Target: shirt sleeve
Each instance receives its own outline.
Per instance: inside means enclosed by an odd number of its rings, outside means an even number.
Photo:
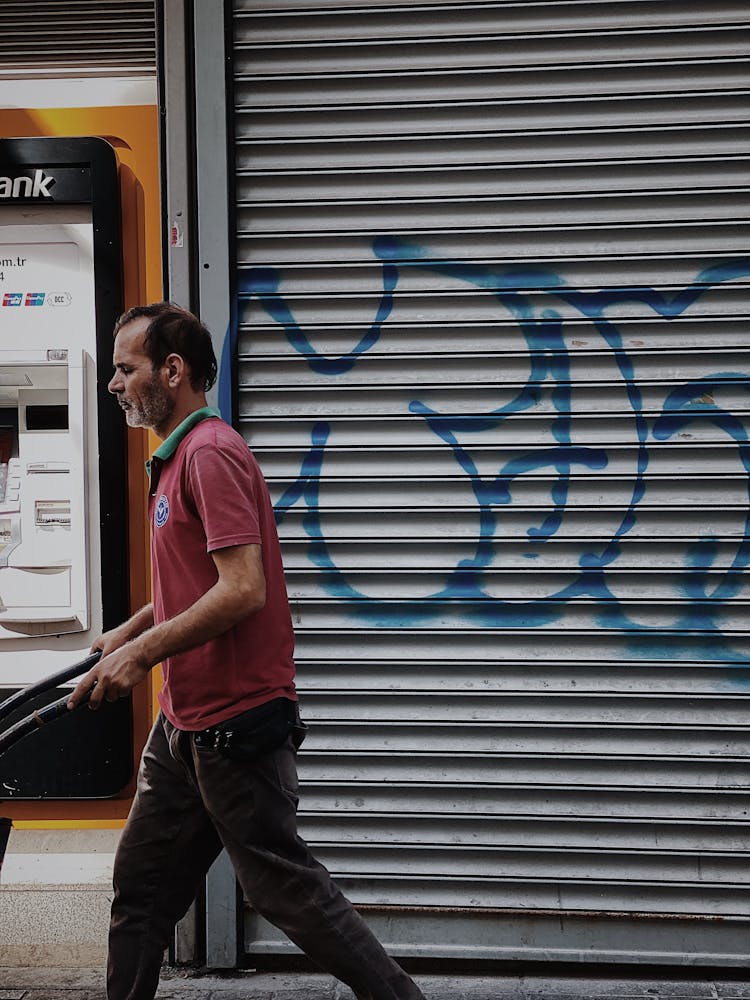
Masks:
[[[204,445],[196,450],[191,457],[187,470],[187,490],[205,530],[207,552],[242,544],[258,544],[262,542],[258,505],[256,476],[248,455],[239,454],[232,450],[223,449],[219,446]]]

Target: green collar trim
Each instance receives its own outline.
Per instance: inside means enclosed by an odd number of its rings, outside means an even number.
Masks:
[[[206,419],[214,417],[220,417],[219,411],[210,407],[204,407],[190,413],[171,433],[154,452],[152,457],[164,461],[172,457],[181,442],[196,424]],[[151,460],[145,464],[150,474]]]

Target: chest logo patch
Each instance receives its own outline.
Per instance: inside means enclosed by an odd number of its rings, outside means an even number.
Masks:
[[[155,523],[158,528],[160,528],[164,526],[168,520],[170,511],[168,497],[162,493],[157,503],[155,511]]]

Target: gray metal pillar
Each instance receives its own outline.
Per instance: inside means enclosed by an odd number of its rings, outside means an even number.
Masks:
[[[196,308],[196,296],[193,288],[191,251],[194,244],[194,231],[191,190],[191,166],[193,140],[190,124],[192,117],[192,29],[186,10],[186,0],[164,0],[159,40],[162,92],[161,96],[163,161],[165,168],[166,190],[163,194],[166,210],[166,294],[169,299],[187,308]]]
[[[205,905],[206,952],[205,963],[210,968],[233,968],[237,966],[240,950],[240,944],[237,885],[234,870],[226,852],[222,852],[210,870],[206,878]]]
[[[212,334],[219,367],[219,380],[209,394],[209,405],[220,405],[219,388],[230,376],[230,372],[222,370],[225,342],[229,334],[229,214],[226,112],[226,58],[223,7],[214,0],[194,0],[194,38],[200,42],[194,45],[195,127],[195,174],[197,233],[197,278],[200,315]],[[215,968],[236,967],[239,952],[236,880],[227,856],[223,853],[210,870],[206,882],[206,965]],[[231,413],[222,405],[224,419],[231,420]]]
[[[166,241],[167,297],[198,313],[211,331],[220,368],[219,382],[209,395],[209,405],[220,405],[219,384],[225,385],[223,415],[230,421],[228,382],[231,373],[220,370],[229,328],[229,244],[224,17],[222,5],[213,0],[164,0],[160,37],[164,126],[162,135],[166,185]],[[205,964],[212,968],[235,968],[240,948],[235,874],[226,854],[222,854],[207,875],[205,890]],[[175,930],[174,955],[178,964],[199,961],[203,952],[203,920],[194,905]]]
[[[220,406],[225,419],[230,421],[231,375],[226,349],[230,318],[229,255],[229,211],[227,121],[227,60],[223,6],[214,0],[194,0],[194,38],[201,41],[194,46],[195,115],[195,175],[198,241],[197,248],[197,279],[200,316],[211,332],[219,367],[217,383],[209,394],[209,405]]]

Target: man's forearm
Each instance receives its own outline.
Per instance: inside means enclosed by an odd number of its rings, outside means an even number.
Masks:
[[[224,633],[244,618],[259,611],[264,606],[266,593],[260,545],[252,544],[229,547],[212,554],[218,573],[217,582],[190,607],[172,618],[155,625],[153,606],[147,605],[116,629],[104,634],[93,647],[103,651],[102,659],[79,681],[68,702],[69,709],[76,708],[90,691],[90,707],[98,708],[104,698],[111,700],[124,696],[146,677],[153,666],[169,657],[196,647]]]
[[[100,650],[105,656],[134,639],[154,625],[153,605],[150,603],[139,610],[123,623],[99,636],[92,645],[92,650]]]
[[[253,606],[239,600],[227,585],[220,580],[192,606],[174,617],[150,628],[134,639],[134,644],[150,667],[169,657],[196,647],[226,632],[242,619],[262,607],[262,600]]]
[[[149,603],[136,612],[125,622],[120,627],[127,642],[135,638],[154,626],[154,617],[153,604]]]

